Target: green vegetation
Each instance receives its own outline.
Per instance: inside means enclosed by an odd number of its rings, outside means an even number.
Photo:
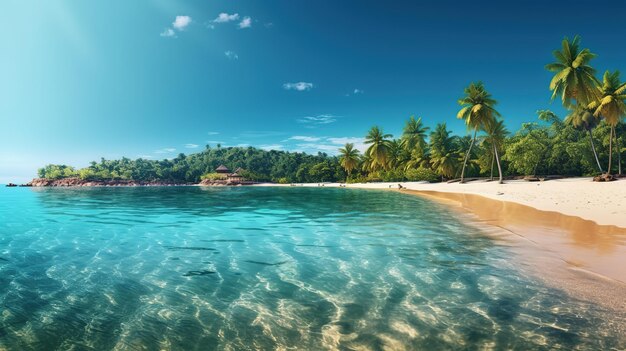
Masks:
[[[399,138],[395,139],[377,126],[372,127],[365,137],[366,149],[362,155],[352,144],[346,144],[336,157],[320,153],[316,155],[278,151],[265,151],[250,147],[207,148],[202,152],[187,156],[182,154],[171,160],[152,161],[141,159],[102,160],[80,170],[62,165],[49,165],[38,171],[39,177],[53,179],[77,177],[87,180],[106,180],[117,179],[141,181],[162,181],[184,183],[196,183],[202,179],[218,179],[223,176],[213,173],[218,165],[223,164],[232,169],[243,168],[242,177],[255,181],[271,181],[283,183],[344,181],[351,182],[384,181],[437,181],[460,177],[462,182],[468,177],[489,177],[493,180],[496,168],[501,183],[505,176],[534,175],[557,175],[570,176],[595,175],[605,172],[608,177],[615,170],[621,175],[626,129],[621,121],[626,114],[626,83],[620,82],[619,71],[605,71],[601,81],[595,77],[596,70],[589,64],[596,55],[588,49],[580,49],[580,39],[577,35],[573,40],[564,39],[560,50],[554,51],[555,62],[545,66],[554,75],[549,85],[553,100],[559,98],[569,113],[563,120],[550,110],[538,110],[536,121],[524,124],[512,135],[507,129],[501,114],[493,107],[498,103],[489,93],[482,82],[474,82],[464,89],[463,95],[457,102],[462,106],[456,117],[464,120],[472,136],[452,135],[445,123],[439,123],[430,131],[421,118],[409,117]]]

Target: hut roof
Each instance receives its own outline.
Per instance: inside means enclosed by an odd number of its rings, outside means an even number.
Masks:
[[[220,166],[216,168],[216,172],[220,173],[221,172],[229,172],[229,170],[226,166],[222,165],[220,165]]]
[[[236,174],[243,172],[241,171],[245,171],[240,167],[239,167],[233,172],[238,173]]]

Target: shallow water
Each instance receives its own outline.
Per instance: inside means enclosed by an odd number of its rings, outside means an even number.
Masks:
[[[596,350],[625,348],[624,318],[594,305],[565,296],[564,292],[543,285],[518,268],[508,249],[458,220],[457,215],[443,206],[417,197],[390,192],[323,188],[247,188],[145,187],[137,188],[30,189],[26,188],[0,188],[0,350],[36,350],[99,349],[134,350],[358,349],[371,350],[394,349],[533,349]]]

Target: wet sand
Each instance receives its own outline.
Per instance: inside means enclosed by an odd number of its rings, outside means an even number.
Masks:
[[[512,249],[516,254],[522,268],[528,270],[551,286],[564,289],[578,298],[594,301],[615,310],[626,311],[626,228],[609,225],[600,225],[592,221],[551,211],[544,211],[516,203],[491,199],[478,195],[428,191],[402,190],[403,193],[421,196],[456,207],[467,222],[479,227],[489,235]]]

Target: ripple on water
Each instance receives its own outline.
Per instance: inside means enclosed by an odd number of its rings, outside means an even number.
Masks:
[[[264,188],[211,189],[166,187],[162,188],[74,189],[0,189],[0,223],[0,315],[0,349],[19,350],[48,349],[196,349],[241,350],[266,349],[352,349],[356,350],[449,349],[621,349],[626,347],[625,316],[568,297],[561,291],[546,287],[516,268],[506,247],[500,246],[464,224],[445,208],[418,198],[392,193],[342,189]]]

